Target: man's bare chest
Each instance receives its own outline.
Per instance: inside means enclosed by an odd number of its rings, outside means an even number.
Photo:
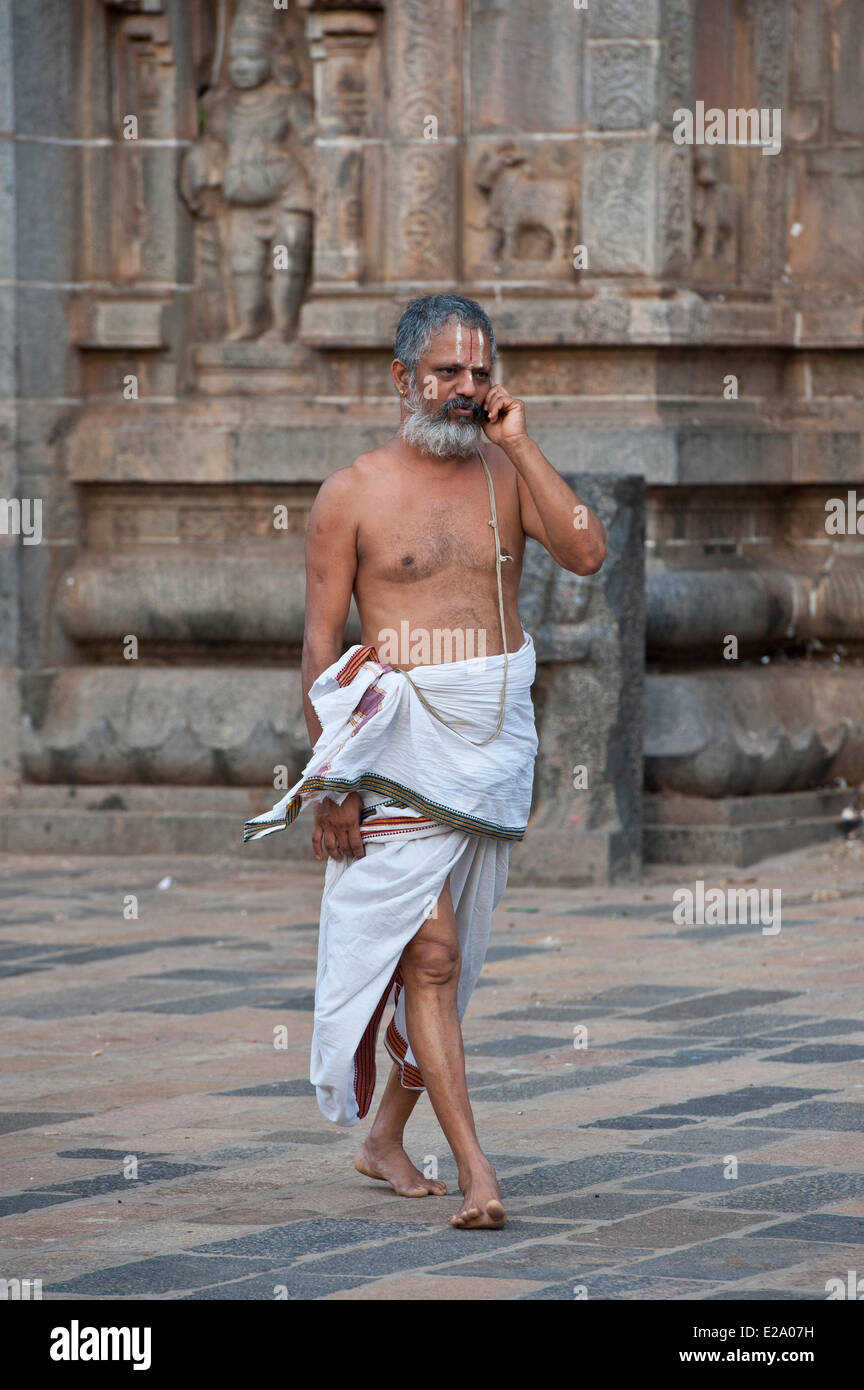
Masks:
[[[422,507],[411,505],[383,511],[374,523],[372,517],[363,517],[358,530],[358,561],[363,577],[410,585],[419,581],[460,575],[463,579],[495,572],[495,544],[489,509],[476,506],[472,500],[470,505],[456,501],[431,502]],[[499,517],[502,554],[516,557],[521,551],[518,525],[506,514]]]

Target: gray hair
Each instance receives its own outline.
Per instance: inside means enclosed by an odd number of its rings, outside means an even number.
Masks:
[[[491,364],[495,362],[497,352],[493,327],[488,316],[477,302],[461,295],[439,294],[418,298],[409,302],[402,314],[396,332],[393,348],[394,358],[406,366],[413,386],[417,364],[428,349],[432,336],[453,320],[465,326],[477,328],[486,334],[490,346]]]

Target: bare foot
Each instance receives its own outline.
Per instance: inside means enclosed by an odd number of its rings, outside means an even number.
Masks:
[[[464,1202],[458,1213],[450,1218],[450,1225],[462,1229],[498,1229],[506,1223],[506,1215],[500,1199],[500,1192],[492,1165],[469,1173],[463,1185],[461,1174],[459,1184],[464,1197]]]
[[[428,1195],[446,1195],[447,1189],[443,1182],[426,1178],[410,1160],[400,1144],[387,1145],[373,1142],[368,1136],[355,1156],[354,1165],[359,1172],[372,1178],[390,1183],[397,1195],[405,1197],[424,1197]]]

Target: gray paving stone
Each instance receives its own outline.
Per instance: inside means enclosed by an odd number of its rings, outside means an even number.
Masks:
[[[855,1044],[844,1044],[824,1043],[797,1047],[788,1052],[772,1053],[766,1060],[797,1064],[806,1063],[856,1061],[864,1058],[864,1046]]]
[[[489,1152],[486,1155],[500,1177],[505,1171],[511,1174],[527,1168],[532,1168],[548,1163],[549,1159],[545,1156],[526,1156],[511,1154],[502,1155]],[[438,1159],[439,1176],[445,1181],[455,1181],[457,1174],[457,1166],[454,1158],[448,1152]],[[412,1152],[409,1142],[409,1156],[422,1168],[422,1154],[418,1151]]]
[[[811,1016],[805,1014],[745,1013],[726,1016],[700,1023],[692,1023],[685,1029],[678,1030],[694,1038],[742,1038],[755,1036],[784,1028],[790,1024],[807,1023],[812,1021]],[[765,1046],[773,1045],[770,1041],[766,1041]]]
[[[208,939],[189,937],[170,940],[161,940],[151,939],[144,941],[124,943],[113,945],[101,944],[96,946],[68,949],[63,952],[42,957],[43,962],[56,966],[80,965],[137,955],[148,954],[158,950],[189,947],[197,947],[208,944]],[[218,938],[209,938],[209,942],[214,942]],[[161,974],[156,978],[166,978]]]
[[[799,1290],[758,1289],[746,1289],[737,1290],[733,1288],[721,1290],[708,1295],[701,1301],[746,1301],[761,1302],[784,1301],[824,1301],[826,1293],[806,1292]]]
[[[19,1112],[5,1111],[0,1113],[0,1134],[46,1125],[60,1124],[77,1119],[89,1117],[91,1112]]]
[[[111,1173],[79,1178],[64,1182],[46,1183],[37,1189],[32,1189],[34,1195],[38,1193],[65,1194],[68,1201],[118,1191],[131,1191],[143,1184],[166,1181],[199,1172],[216,1171],[202,1164],[186,1164],[159,1162],[151,1163],[138,1161],[138,1179],[125,1179],[121,1173]]]
[[[5,929],[26,926],[56,926],[53,910],[32,912],[18,911],[8,908],[4,910],[6,920],[0,921],[0,928]],[[77,907],[64,898],[63,903],[63,915],[66,921],[82,921],[92,917],[92,910],[86,907]]]
[[[82,976],[80,983],[68,988],[31,994],[26,999],[4,1000],[0,1006],[0,1016],[40,1020],[47,1023],[97,1014],[132,1012],[153,1012],[163,1002],[176,994],[178,985],[156,979],[145,981],[128,978],[111,982],[109,999],[104,983],[91,983]]]
[[[614,1220],[668,1203],[670,1193],[666,1191],[662,1196],[655,1194],[604,1191],[604,1192],[574,1194],[543,1203],[532,1204],[530,1211],[532,1217],[558,1217],[579,1221],[596,1220],[601,1221]]]
[[[543,1005],[503,1011],[490,1016],[498,1020],[525,1022],[561,1022],[569,1025],[587,1018],[600,1015],[607,1017],[610,1011],[608,1007],[598,1006],[550,1005]]]
[[[477,1100],[487,1102],[509,1102],[561,1091],[606,1084],[638,1075],[637,1069],[628,1065],[624,1067],[583,1067],[575,1066],[569,1070],[528,1079],[514,1078],[505,1085],[485,1088],[478,1092]]]
[[[449,1226],[444,1230],[342,1252],[316,1260],[310,1267],[315,1273],[364,1274],[377,1276],[445,1264],[469,1255],[490,1252],[521,1243],[538,1234],[538,1228],[525,1220],[510,1220],[502,1230],[458,1230]],[[567,1234],[571,1228],[565,1224],[557,1226],[549,1224],[540,1228],[541,1235]]]
[[[201,1152],[198,1156],[205,1160],[207,1164],[235,1164],[251,1161],[261,1162],[272,1159],[277,1161],[284,1158],[284,1145],[254,1143],[244,1144],[240,1142]]]
[[[273,1291],[278,1287],[283,1287],[287,1294],[287,1301],[300,1300],[307,1301],[326,1297],[330,1294],[370,1283],[369,1278],[364,1276],[323,1276],[312,1274],[311,1269],[300,1266],[293,1266],[283,1270],[275,1270],[266,1276],[259,1276],[216,1285],[183,1295],[178,1301],[265,1301],[274,1302],[286,1297]]]
[[[661,1136],[646,1140],[637,1146],[640,1150],[659,1150],[669,1153],[680,1152],[683,1157],[696,1153],[703,1153],[720,1158],[727,1153],[737,1153],[742,1150],[760,1148],[769,1143],[782,1143],[784,1137],[769,1129],[748,1129],[743,1124],[737,1127],[719,1128],[699,1126],[679,1131],[668,1137]]]
[[[638,1036],[621,1040],[613,1043],[603,1043],[604,1050],[666,1051],[686,1045],[693,1045],[694,1040],[687,1035],[663,1036]]]
[[[673,986],[647,983],[642,983],[614,987],[589,996],[590,1002],[601,1000],[617,1008],[657,1005],[664,1001],[671,1001],[686,998],[704,997],[712,992],[710,986],[695,987]]]
[[[323,1146],[341,1142],[346,1138],[345,1133],[335,1132],[331,1129],[323,1130],[285,1130],[270,1132],[259,1136],[262,1142],[283,1144],[287,1145],[291,1144]]]
[[[864,1020],[851,1018],[836,1018],[819,1021],[815,1020],[791,1028],[783,1027],[768,1041],[797,1040],[802,1037],[840,1036],[852,1033],[864,1033]]]
[[[739,922],[713,925],[695,925],[663,933],[657,933],[649,939],[668,939],[688,941],[699,941],[703,943],[720,941],[738,935],[744,935],[750,933],[761,935],[761,923]],[[788,916],[784,913],[782,920],[783,930],[812,925],[818,925],[816,919],[796,919]]]
[[[638,1113],[630,1116],[610,1117],[585,1124],[584,1128],[597,1128],[620,1129],[635,1131],[640,1130],[663,1130],[676,1129],[696,1122],[685,1117],[670,1117],[655,1115],[648,1113]]]
[[[122,1162],[128,1155],[129,1149],[87,1148],[60,1150],[57,1154],[57,1158],[82,1159],[115,1160]],[[166,1157],[166,1154],[160,1151],[148,1151],[145,1157],[149,1160]],[[139,1159],[143,1159],[140,1149],[138,1153]]]
[[[831,1172],[831,1173],[804,1175],[708,1200],[705,1204],[714,1207],[734,1207],[738,1209],[756,1209],[764,1211],[795,1212],[811,1212],[823,1206],[864,1196],[864,1173]]]
[[[456,1264],[441,1265],[431,1271],[432,1275],[444,1277],[472,1277],[548,1281],[576,1275],[602,1266],[601,1261],[574,1255],[573,1248],[565,1245],[537,1245],[520,1246],[516,1250],[504,1252],[499,1251],[495,1255]]]
[[[537,1076],[536,1072],[529,1068],[512,1068],[505,1072],[497,1071],[470,1072],[466,1073],[466,1080],[469,1090],[472,1094],[481,1091],[483,1087],[502,1086],[512,1083],[516,1075],[524,1076],[526,1079]]]
[[[242,1007],[310,1011],[314,1008],[314,993],[301,990],[280,990],[276,988],[249,987],[231,990],[225,990],[213,995],[202,995],[124,1008],[122,1012],[145,1012],[165,1014],[191,1015],[225,1011]]]
[[[315,1096],[315,1089],[306,1078],[298,1078],[290,1080],[265,1083],[259,1085],[216,1092],[217,1095],[234,1096],[260,1096],[277,1098],[310,1095]]]
[[[669,1252],[653,1258],[640,1260],[634,1269],[639,1275],[657,1274],[665,1278],[676,1276],[719,1283],[748,1278],[765,1272],[774,1273],[787,1270],[806,1261],[835,1256],[846,1260],[848,1251],[841,1245],[812,1243],[799,1245],[791,1241],[771,1239],[769,1233],[759,1232],[749,1236],[722,1237],[685,1250]]]
[[[796,1106],[772,1116],[763,1116],[756,1119],[739,1121],[741,1129],[751,1125],[775,1128],[828,1130],[837,1132],[852,1131],[864,1132],[864,1104],[852,1102],[812,1102]]]
[[[251,1235],[186,1247],[190,1253],[198,1255],[219,1255],[267,1258],[276,1263],[310,1254],[333,1250],[365,1242],[394,1240],[416,1230],[415,1226],[400,1222],[389,1222],[359,1219],[336,1219],[324,1217],[272,1227]]]
[[[807,1089],[776,1086],[752,1086],[729,1092],[706,1095],[683,1102],[655,1107],[650,1113],[669,1115],[735,1115],[743,1112],[769,1108],[775,1105],[808,1099],[814,1095],[828,1093],[828,1088]]]
[[[671,1069],[710,1064],[715,1064],[742,1055],[741,1051],[711,1049],[695,1047],[666,1055],[658,1055],[640,1059],[634,1059],[633,1066],[650,1067]]]
[[[0,1218],[35,1210],[47,1206],[65,1202],[69,1200],[67,1196],[38,1192],[26,1192],[21,1194],[5,1197],[0,1197]]]
[[[156,974],[136,974],[135,979],[144,979],[155,978],[165,980],[183,980],[221,983],[226,985],[239,982],[253,982],[260,983],[273,979],[281,984],[281,971],[275,968],[269,970],[259,969],[242,969],[238,968],[224,969],[191,968],[168,971],[161,971]]]
[[[542,946],[529,946],[514,944],[504,943],[499,945],[495,944],[489,946],[485,958],[487,963],[494,963],[499,961],[520,958],[527,955],[543,953],[548,953],[549,948]]]
[[[711,1039],[711,1045],[724,1052],[748,1052],[765,1054],[780,1044],[776,1037],[764,1035],[743,1035],[727,1038],[718,1037]]]
[[[808,1170],[804,1167],[763,1164],[739,1164],[737,1179],[724,1179],[724,1167],[721,1156],[712,1164],[705,1164],[683,1168],[626,1182],[622,1186],[628,1189],[645,1189],[658,1190],[664,1188],[667,1177],[669,1187],[677,1191],[692,1193],[715,1193],[729,1194],[737,1191],[739,1186],[748,1186],[789,1176],[800,1175]]]
[[[594,1187],[638,1174],[660,1171],[667,1167],[680,1166],[676,1157],[627,1152],[619,1152],[591,1156],[535,1169],[528,1173],[501,1179],[502,1197],[529,1196],[540,1196],[546,1193],[576,1195],[579,1189]]]
[[[640,1277],[630,1273],[593,1275],[589,1273],[571,1282],[548,1285],[540,1291],[521,1294],[516,1301],[573,1301],[575,1297],[574,1285],[584,1286],[587,1294],[586,1301],[599,1300],[627,1299],[664,1300],[687,1297],[688,1293],[696,1295],[705,1287],[694,1280],[674,1280],[655,1277]]]
[[[714,1017],[770,1003],[777,1003],[800,995],[800,991],[741,989],[682,1001],[650,1009],[640,1014],[642,1020],[665,1021]]]
[[[770,1227],[771,1238],[840,1243],[864,1246],[864,1218],[840,1214],[820,1213]]]
[[[99,1270],[59,1283],[43,1282],[43,1292],[52,1294],[71,1293],[116,1296],[149,1294],[153,1295],[204,1287],[223,1282],[232,1276],[239,1277],[253,1269],[264,1270],[270,1263],[266,1260],[247,1260],[202,1257],[180,1254],[130,1262]]]
[[[45,954],[65,949],[65,943],[49,943],[21,942],[8,941],[0,943],[0,960],[6,961],[11,960],[35,958]]]
[[[598,920],[620,919],[621,917],[644,918],[671,916],[675,903],[666,905],[656,902],[649,903],[627,904],[612,906],[598,902],[595,906],[590,906],[562,909],[556,915],[594,918]]]
[[[543,1051],[560,1051],[573,1052],[572,1038],[519,1034],[471,1045],[465,1048],[466,1055],[475,1056],[516,1056]]]

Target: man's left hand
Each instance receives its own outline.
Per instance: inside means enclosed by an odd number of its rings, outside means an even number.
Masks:
[[[506,449],[507,445],[527,436],[526,414],[524,402],[509,395],[499,383],[490,386],[482,407],[491,417],[489,421],[482,421],[482,428],[489,439],[494,443]]]

